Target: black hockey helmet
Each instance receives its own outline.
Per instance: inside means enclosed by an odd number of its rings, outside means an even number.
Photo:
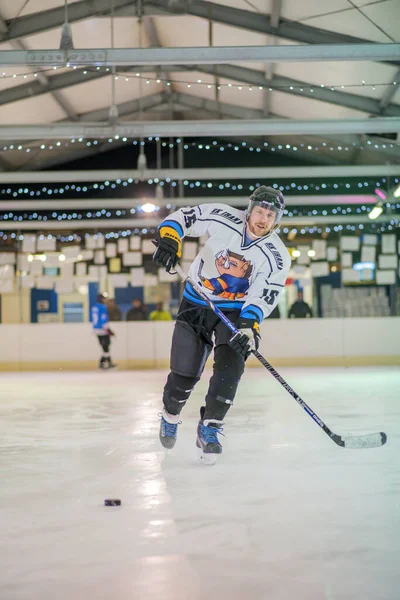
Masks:
[[[285,207],[285,201],[283,195],[279,190],[263,185],[261,185],[254,191],[250,197],[247,211],[248,217],[251,213],[251,212],[255,206],[260,206],[275,212],[276,218],[274,228],[278,225],[283,215]]]

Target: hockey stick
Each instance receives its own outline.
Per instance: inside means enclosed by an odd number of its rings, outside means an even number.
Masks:
[[[264,367],[268,370],[296,401],[331,439],[339,446],[347,448],[356,449],[380,447],[386,443],[387,439],[387,435],[383,432],[358,436],[353,436],[345,438],[332,432],[320,418],[312,410],[290,386],[283,378],[259,352],[256,350],[252,352]],[[193,279],[186,277],[180,265],[175,266],[176,271],[183,281],[187,280],[192,286],[196,292],[207,304],[226,326],[231,330],[233,334],[237,334],[238,330],[235,326],[212,302]]]

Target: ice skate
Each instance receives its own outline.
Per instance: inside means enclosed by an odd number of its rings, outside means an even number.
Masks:
[[[222,430],[223,422],[211,419],[207,420],[203,419],[205,411],[205,407],[201,407],[200,412],[200,419],[198,424],[196,445],[198,449],[198,457],[201,462],[207,465],[214,465],[216,461],[217,455],[222,454],[222,446],[219,441],[217,435],[223,435]]]
[[[167,449],[171,449],[174,447],[177,437],[178,424],[181,424],[180,415],[173,415],[167,412],[164,407],[160,415],[160,429],[159,436],[162,446]]]
[[[104,357],[100,360],[98,368],[101,370],[106,370],[113,369],[117,368],[117,364],[113,363],[109,357]]]

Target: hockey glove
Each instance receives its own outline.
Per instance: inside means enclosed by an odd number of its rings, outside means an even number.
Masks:
[[[154,242],[157,248],[153,256],[153,260],[156,264],[165,268],[167,272],[170,272],[171,268],[175,267],[182,254],[182,242],[180,237],[176,231],[171,227],[165,226],[161,226],[157,232],[156,239]]]
[[[250,353],[258,349],[260,337],[258,322],[250,319],[241,318],[237,326],[239,331],[230,339],[229,344],[231,347],[246,359]]]
[[[107,335],[109,335],[111,337],[115,336],[115,334],[108,326],[106,329]]]

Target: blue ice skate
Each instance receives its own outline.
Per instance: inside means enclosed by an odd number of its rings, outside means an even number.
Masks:
[[[197,429],[197,436],[196,445],[198,449],[198,456],[200,461],[207,465],[214,465],[216,461],[217,455],[222,454],[222,446],[219,441],[218,435],[224,435],[222,432],[222,427],[224,422],[212,419],[204,420],[205,407],[201,407],[200,412],[200,418]]]
[[[159,437],[162,445],[167,449],[171,449],[174,447],[177,437],[178,424],[181,424],[180,415],[173,415],[167,412],[164,407],[160,415],[160,428]]]

